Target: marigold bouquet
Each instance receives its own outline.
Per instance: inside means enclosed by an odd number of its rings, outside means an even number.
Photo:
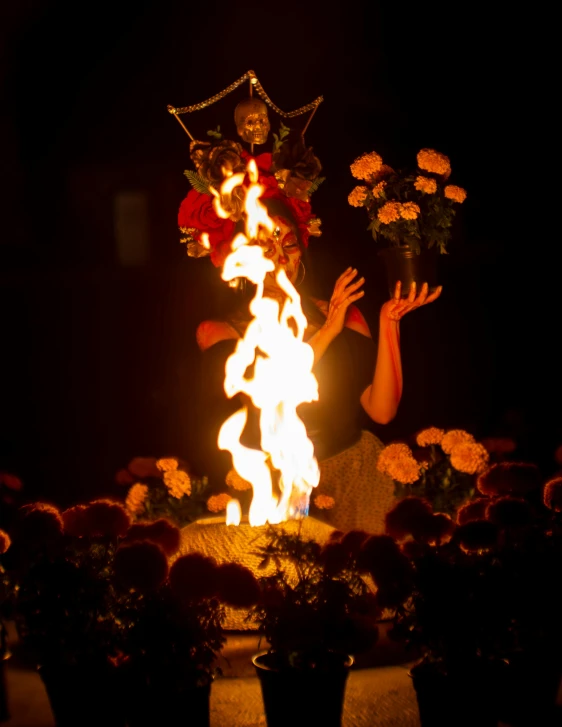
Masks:
[[[350,167],[353,176],[363,182],[352,190],[348,198],[349,204],[355,207],[364,207],[370,220],[369,228],[375,241],[383,242],[392,247],[407,246],[418,255],[421,250],[434,248],[443,254],[447,253],[447,246],[451,238],[453,221],[459,204],[463,203],[468,193],[461,187],[448,183],[451,167],[449,158],[436,150],[424,148],[417,153],[417,168],[396,170],[383,163],[382,157],[376,152],[365,153],[354,161]]]
[[[207,501],[208,497],[207,489],[208,481],[206,477],[198,477],[191,473],[188,463],[177,457],[134,457],[126,467],[118,471],[115,478],[117,484],[128,488],[125,498],[125,506],[133,521],[149,521],[164,517],[170,519],[179,527],[189,524],[208,513]]]
[[[476,441],[473,435],[461,429],[451,429],[447,431],[436,427],[429,427],[418,432],[415,436],[415,444],[414,449],[404,442],[391,443],[381,451],[376,467],[394,480],[397,498],[412,495],[421,496],[428,500],[435,511],[451,514],[464,502],[473,498],[476,492],[476,476],[487,468],[490,460],[490,454],[484,445]]]

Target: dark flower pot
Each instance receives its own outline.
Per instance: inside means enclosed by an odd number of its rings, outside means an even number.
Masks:
[[[408,246],[399,246],[382,249],[379,253],[384,262],[388,287],[390,296],[393,297],[397,281],[401,281],[401,295],[406,298],[409,293],[413,281],[417,286],[416,292],[419,293],[424,282],[428,283],[430,293],[438,286],[438,276],[437,265],[439,253],[435,250],[422,249],[419,254],[414,253]]]
[[[421,727],[497,727],[498,713],[495,671],[495,665],[485,662],[469,667],[463,666],[449,673],[441,662],[432,662],[422,661],[412,667],[409,673],[412,679],[417,699]]]
[[[556,724],[553,720],[556,707],[556,700],[562,674],[562,661],[544,656],[519,654],[507,660],[507,667],[502,674],[502,678],[499,685],[499,718],[512,727],[526,727],[534,724],[539,725]]]
[[[346,686],[349,672],[354,660],[351,656],[333,653],[329,654],[324,665],[315,669],[280,668],[273,654],[266,652],[260,652],[251,659],[260,683],[268,727],[310,727],[315,724],[324,727],[341,727]]]
[[[56,727],[100,727],[126,727],[124,708],[121,690],[119,670],[108,665],[96,663],[79,665],[59,664],[46,664],[37,668],[46,690],[55,721]]]

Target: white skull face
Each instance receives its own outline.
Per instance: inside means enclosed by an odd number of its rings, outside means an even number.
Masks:
[[[242,124],[237,129],[238,133],[242,139],[248,143],[260,144],[264,144],[267,140],[270,129],[270,123],[266,114],[260,113],[254,113],[248,115]]]

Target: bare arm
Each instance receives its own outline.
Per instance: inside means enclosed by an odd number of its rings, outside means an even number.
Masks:
[[[384,303],[381,309],[377,357],[372,382],[362,395],[360,401],[365,411],[373,421],[382,424],[388,424],[396,415],[402,394],[403,383],[401,358],[399,321],[408,312],[437,299],[441,292],[441,287],[437,288],[432,294],[428,295],[428,285],[424,283],[420,293],[416,298],[416,288],[414,283],[407,298],[400,298],[400,283],[397,283],[394,298]]]

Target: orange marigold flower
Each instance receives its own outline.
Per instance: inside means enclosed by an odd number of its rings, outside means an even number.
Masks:
[[[377,468],[383,473],[404,484],[412,484],[419,478],[421,470],[420,465],[413,456],[413,452],[407,444],[399,443],[393,443],[385,447],[380,454],[377,463]]]
[[[161,458],[156,461],[156,466],[159,471],[162,472],[174,471],[178,469],[178,463],[177,459],[173,458]]]
[[[393,201],[386,202],[378,211],[377,214],[378,219],[384,224],[389,224],[398,220],[400,217],[402,205],[399,202]]]
[[[446,198],[450,199],[458,203],[464,202],[467,196],[467,192],[462,188],[458,186],[454,185],[447,185],[444,190],[444,194]]]
[[[423,446],[435,445],[440,444],[442,440],[445,433],[444,430],[436,427],[430,427],[420,431],[416,436],[416,443],[420,446],[425,447]]]
[[[357,158],[350,166],[352,174],[355,178],[362,180],[367,180],[381,169],[382,165],[382,158],[378,153],[374,152],[366,153]]]
[[[6,553],[10,546],[11,542],[9,535],[4,531],[0,529],[0,555]]]
[[[335,499],[331,496],[320,494],[315,497],[313,501],[315,506],[319,509],[326,509],[324,510],[332,509],[335,505]]]
[[[252,484],[248,481],[241,477],[236,470],[232,469],[227,473],[225,480],[226,484],[236,490],[241,491],[247,490],[252,488]]]
[[[485,447],[481,444],[476,442],[460,442],[451,449],[450,456],[450,460],[453,467],[459,471],[469,474],[474,474],[482,472],[486,469],[489,463],[489,454]]]
[[[420,175],[416,179],[414,183],[415,189],[423,193],[428,194],[432,194],[436,192],[437,188],[437,184],[434,179],[425,177]]]
[[[376,198],[380,198],[382,197],[384,192],[384,188],[386,187],[387,183],[385,180],[382,180],[373,187],[372,191],[372,195]]]
[[[351,206],[358,207],[362,206],[368,194],[368,190],[366,186],[360,185],[362,186],[356,186],[351,192],[348,197],[348,202]]]
[[[139,514],[143,509],[144,503],[148,495],[149,487],[141,483],[136,483],[128,491],[125,503],[127,510],[132,514]]]
[[[446,454],[451,454],[453,448],[458,444],[466,442],[475,442],[474,436],[464,430],[458,429],[452,429],[445,433],[441,441],[441,447]]]
[[[168,471],[164,473],[164,482],[170,494],[175,498],[180,499],[185,495],[189,496],[191,493],[191,480],[187,472],[180,470],[174,470],[172,471]]]
[[[417,160],[419,168],[427,171],[445,176],[449,175],[451,171],[450,159],[445,155],[435,150],[427,148],[424,148],[417,153]]]
[[[420,206],[413,202],[406,202],[401,205],[400,212],[403,219],[413,220],[417,218],[420,213]]]
[[[482,440],[481,442],[490,454],[497,454],[501,455],[513,452],[516,448],[516,444],[514,440],[508,437],[490,437]]]
[[[544,484],[543,495],[543,500],[546,507],[557,512],[562,512],[562,475],[551,479]]]
[[[208,498],[207,503],[207,509],[211,512],[220,512],[225,510],[229,501],[232,499],[231,496],[226,493],[219,493],[221,494],[214,495]]]

